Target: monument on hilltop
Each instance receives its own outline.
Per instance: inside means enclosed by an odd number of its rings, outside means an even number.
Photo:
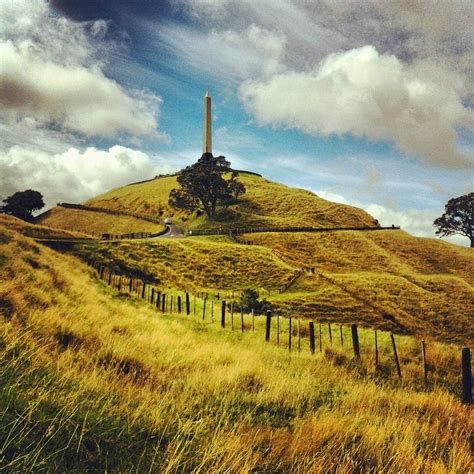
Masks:
[[[203,155],[210,155],[212,158],[212,118],[211,101],[211,97],[208,91],[207,91],[204,97],[204,126],[203,135],[204,133],[203,142]]]

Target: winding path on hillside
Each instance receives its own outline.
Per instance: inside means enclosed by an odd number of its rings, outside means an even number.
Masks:
[[[181,237],[185,234],[183,232],[178,226],[170,224],[166,224],[167,230],[167,232],[161,235],[155,237],[158,238],[164,238]]]

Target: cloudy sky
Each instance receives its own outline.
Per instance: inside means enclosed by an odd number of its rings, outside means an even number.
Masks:
[[[14,0],[0,0],[0,197],[31,187],[44,193],[49,207],[58,201],[79,202],[107,189],[179,169],[199,158],[202,146],[202,98],[207,89],[213,96],[214,154],[225,154],[235,167],[256,171],[273,180],[313,190],[322,197],[363,207],[384,224],[397,224],[417,235],[434,236],[433,219],[442,213],[447,200],[474,190],[474,29],[474,5],[471,0],[165,0]],[[467,246],[469,240],[458,237],[452,241]]]

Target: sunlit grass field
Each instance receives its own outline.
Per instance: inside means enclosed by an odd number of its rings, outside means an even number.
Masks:
[[[287,349],[288,321],[281,319],[280,347],[276,340],[276,321],[274,317],[270,344],[263,341],[263,318],[257,318],[254,333],[251,329],[251,316],[245,316],[245,333],[241,332],[240,315],[234,315],[234,331],[228,313],[226,329],[220,328],[218,317],[212,323],[208,312],[203,322],[199,309],[196,316],[164,314],[128,295],[114,291],[97,280],[96,273],[72,256],[62,255],[41,246],[11,230],[2,228],[0,235],[0,467],[10,471],[48,471],[85,470],[153,472],[367,472],[468,472],[472,467],[471,436],[474,425],[472,410],[458,402],[459,352],[457,348],[428,341],[428,360],[432,367],[428,391],[420,382],[421,367],[418,340],[397,337],[403,377],[399,381],[394,374],[392,355],[387,335],[380,335],[380,372],[373,370],[373,332],[361,330],[362,364],[353,363],[347,328],[343,329],[344,346],[341,350],[337,325],[333,326],[332,350],[326,325],[322,325],[323,351],[311,356],[307,343],[307,321],[302,322],[303,343],[298,353],[295,337],[291,354]]]
[[[257,245],[239,245],[224,236],[158,240],[82,244],[76,251],[84,259],[118,267],[125,273],[133,273],[140,270],[154,279],[161,288],[175,288],[187,291],[239,291],[251,287],[273,302],[283,315],[324,321],[343,322],[354,321],[400,334],[408,334],[435,338],[442,341],[470,344],[474,343],[474,291],[472,285],[474,259],[470,250],[430,239],[418,239],[398,231],[373,231],[367,232],[337,232],[325,234],[289,233],[250,234],[242,238],[252,238]],[[314,273],[304,272],[283,294],[278,292],[301,266],[314,268]],[[424,245],[432,248],[425,265],[423,259],[414,257],[412,266],[409,254],[424,253]]]
[[[164,230],[164,225],[143,220],[130,216],[114,215],[77,209],[65,208],[57,206],[50,211],[42,215],[37,219],[37,223],[43,225],[81,232],[100,237],[103,233],[122,234],[144,232],[149,232],[154,233]]]
[[[248,247],[233,243],[224,238],[198,239],[189,238],[185,239],[160,239],[144,241],[126,241],[110,243],[102,242],[81,245],[76,252],[85,259],[118,266],[132,274],[136,268],[157,280],[163,288],[176,288],[189,291],[202,291],[237,290],[249,287],[276,291],[282,285],[291,278],[295,269],[282,261],[268,249],[263,247]]]
[[[60,228],[56,226],[49,227],[44,225],[35,225],[16,218],[12,216],[8,216],[4,214],[0,214],[0,228],[7,227],[22,234],[32,238],[43,239],[60,239],[64,238],[68,239],[72,238],[76,238],[80,239],[85,238],[91,238],[90,234]]]

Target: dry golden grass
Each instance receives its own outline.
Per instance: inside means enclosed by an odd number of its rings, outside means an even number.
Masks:
[[[124,209],[153,216],[160,215],[171,217],[183,222],[185,226],[194,229],[198,228],[205,229],[221,226],[225,227],[284,226],[313,226],[317,227],[338,226],[374,226],[374,219],[361,209],[327,201],[306,190],[292,188],[246,173],[241,173],[239,179],[246,187],[247,191],[239,202],[225,211],[221,210],[220,217],[213,222],[204,217],[187,216],[182,212],[178,212],[167,205],[170,191],[177,186],[176,177],[163,177],[143,183],[122,187],[91,199],[85,204],[114,209]]]
[[[4,214],[0,214],[0,226],[4,226],[21,233],[26,236],[38,239],[42,239],[81,238],[90,238],[90,234],[59,228],[56,226],[51,227],[40,225],[31,224],[20,219],[10,216]]]
[[[242,237],[262,246],[272,248],[288,262],[298,266],[314,267],[316,275],[306,274],[292,285],[288,292],[273,299],[286,315],[304,315],[311,318],[344,322],[354,320],[396,332],[414,334],[424,337],[434,337],[441,340],[469,344],[474,343],[474,290],[472,286],[474,270],[474,255],[471,250],[431,239],[415,238],[404,232],[398,231],[345,232],[318,233],[304,233],[292,234],[284,233],[250,234]]]
[[[425,274],[440,274],[456,276],[464,279],[469,284],[474,284],[474,254],[471,249],[451,244],[440,240],[415,237],[403,231],[384,230],[364,232],[356,231],[344,231],[321,233],[268,233],[243,235],[242,238],[276,250],[296,266],[315,266],[318,271],[340,273],[364,271],[379,272],[388,272],[401,275],[416,273]]]
[[[94,273],[74,258],[53,252],[8,229],[0,230],[2,262],[0,268],[0,468],[11,471],[55,471],[80,470],[156,472],[368,472],[440,472],[463,473],[473,468],[470,436],[474,427],[473,410],[462,405],[440,385],[425,393],[410,383],[409,362],[404,365],[407,381],[400,383],[365,376],[332,356],[310,356],[306,345],[300,355],[262,342],[262,323],[259,318],[255,334],[220,329],[217,324],[186,316],[162,315],[143,304],[108,290],[94,278]],[[450,347],[436,346],[436,360],[451,365],[453,352]]]
[[[77,253],[90,261],[94,260],[108,264],[117,265],[132,272],[140,270],[157,279],[163,288],[177,288],[190,291],[213,290],[211,291],[240,290],[249,287],[260,289],[273,289],[274,291],[291,278],[294,269],[280,260],[267,248],[252,248],[232,243],[224,239],[187,239],[159,239],[143,241],[126,241],[111,243],[105,242],[86,244],[77,249]]]
[[[112,215],[104,213],[88,211],[76,209],[65,208],[57,206],[41,216],[37,219],[37,223],[48,226],[86,233],[96,236],[100,236],[104,233],[121,234],[140,232],[158,232],[164,229],[164,225],[151,222],[128,216],[116,215]]]

